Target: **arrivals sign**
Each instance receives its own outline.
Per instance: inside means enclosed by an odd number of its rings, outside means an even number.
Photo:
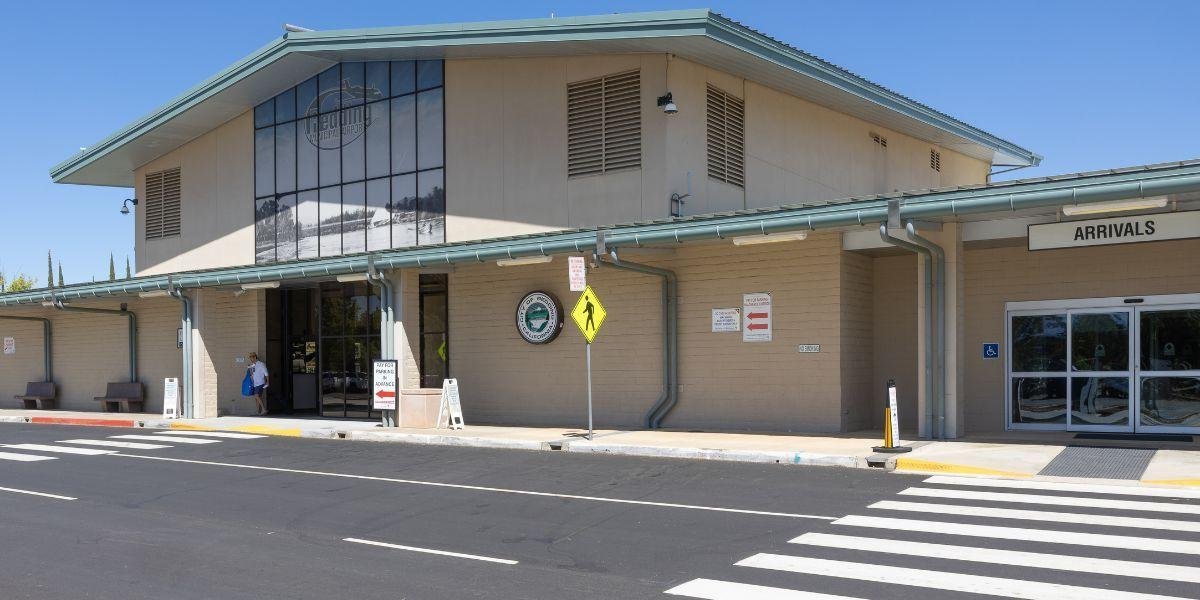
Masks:
[[[1028,227],[1028,250],[1038,250],[1134,243],[1200,237],[1200,211],[1183,212],[1128,216],[1032,225]]]
[[[372,410],[396,410],[398,390],[398,360],[374,360],[372,375]]]
[[[743,336],[743,342],[768,342],[772,340],[772,305],[770,292],[744,294],[742,310],[743,324],[742,330]]]

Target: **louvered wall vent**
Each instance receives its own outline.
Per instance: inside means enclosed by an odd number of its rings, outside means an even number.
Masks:
[[[940,152],[930,149],[930,167],[935,171],[940,172],[941,168],[941,157]]]
[[[181,231],[181,171],[179,167],[146,174],[145,179],[145,197],[143,203],[143,208],[145,215],[145,239],[158,239],[179,236]]]
[[[641,167],[641,126],[640,71],[635,70],[568,84],[568,175],[572,177],[599,174],[622,169],[635,169]]]
[[[870,136],[875,143],[884,148],[888,146],[887,138],[880,135],[876,133],[872,132]]]
[[[744,101],[708,84],[707,91],[707,153],[709,177],[741,187],[745,186],[744,151]]]

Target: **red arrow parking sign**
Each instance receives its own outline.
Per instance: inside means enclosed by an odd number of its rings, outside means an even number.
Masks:
[[[770,292],[743,294],[743,342],[769,342],[772,338],[772,300]]]

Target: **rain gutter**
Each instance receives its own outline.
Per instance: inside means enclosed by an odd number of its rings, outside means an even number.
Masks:
[[[663,421],[678,402],[678,366],[677,277],[674,271],[667,269],[621,260],[616,249],[611,249],[606,262],[601,255],[597,256],[597,264],[607,264],[616,268],[658,277],[662,278],[662,303],[663,391],[644,417],[643,424],[647,429],[660,428]]]
[[[52,338],[52,323],[50,319],[41,317],[13,316],[0,316],[0,320],[14,320],[36,322],[41,322],[43,326],[44,346],[44,366],[45,382],[53,382]]]
[[[921,255],[924,260],[925,317],[924,324],[924,376],[925,380],[924,393],[924,430],[926,437],[934,437],[934,403],[936,383],[933,369],[935,340],[933,328],[934,312],[932,299],[934,294],[933,277],[932,252],[927,248],[888,234],[888,223],[880,223],[879,232],[883,241]]]
[[[1189,171],[1184,174],[1155,175],[1150,173],[1104,175],[1117,181],[1064,186],[1062,181],[1040,182],[1035,185],[1061,185],[1051,189],[1020,190],[1017,184],[896,196],[904,201],[898,216],[905,221],[938,218],[1158,196],[1200,191],[1200,173]],[[726,239],[730,237],[790,231],[873,226],[888,219],[887,197],[839,204],[783,208],[606,228],[608,247],[660,246],[690,241]],[[376,268],[386,270],[491,261],[507,258],[568,253],[591,253],[594,249],[596,229],[590,229],[515,238],[390,251],[372,255]],[[260,282],[333,277],[339,274],[363,273],[369,263],[366,254],[288,264],[250,266],[174,275],[174,285],[180,288],[232,286]],[[145,291],[168,290],[171,284],[165,275],[137,279],[1,295],[0,307],[65,299],[137,294]],[[1134,176],[1154,177],[1129,180]]]
[[[52,307],[60,311],[82,313],[116,315],[123,316],[128,319],[128,344],[129,366],[129,383],[138,382],[137,374],[138,370],[137,353],[137,334],[136,315],[123,304],[121,309],[111,309],[91,308],[68,306],[60,299],[52,300]]]

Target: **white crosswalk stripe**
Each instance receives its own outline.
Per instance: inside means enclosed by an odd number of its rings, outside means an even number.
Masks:
[[[1128,485],[1130,486],[1079,483],[1054,481],[998,479],[971,477],[943,476],[932,476],[923,481],[928,484],[1036,490],[1062,491],[1067,492],[1171,498],[1200,499],[1200,489],[1162,488]]]
[[[127,435],[115,435],[109,437],[115,439],[126,439],[143,440],[162,443],[197,444],[207,444],[220,443],[220,440],[202,439],[175,437],[176,438],[157,435],[125,434]]]
[[[27,444],[14,444],[2,445],[6,448],[39,452],[47,452],[68,454],[89,455],[96,455],[111,454],[116,451],[110,450],[104,450],[92,448],[84,448],[64,446],[58,446],[42,444],[25,443]]]
[[[1200,532],[1200,521],[1191,521],[1077,513],[1043,511],[962,505],[953,505],[885,500],[868,506],[873,509],[916,512],[936,514],[1036,521],[1054,523],[1061,523],[1190,532]]]
[[[720,577],[698,577],[665,591],[669,595],[718,600],[749,598],[773,600],[846,600],[835,595],[839,581],[855,580],[854,593],[873,598],[917,598],[929,592],[973,594],[1030,600],[1175,600],[1200,598],[1200,518],[1200,490],[1142,487],[1068,481],[932,476],[921,485],[899,491],[897,499],[883,499],[867,506],[870,512],[837,518],[826,531],[807,531],[791,539],[786,552],[759,552],[733,564],[748,569]],[[1161,513],[1165,518],[1130,513]]]
[[[171,430],[159,432],[158,435],[180,436],[187,436],[210,437],[234,439],[255,439],[269,437],[265,435],[219,431],[181,430]]]
[[[22,462],[33,462],[58,459],[58,457],[54,456],[46,456],[30,454],[25,454],[5,452],[0,452],[0,460],[4,460]]]
[[[1052,554],[949,545],[886,539],[811,533],[807,533],[791,540],[791,543],[834,548],[994,564],[1001,564],[1045,569],[1171,580],[1195,583],[1200,583],[1200,568],[1183,566]]]
[[[144,450],[168,448],[173,447],[168,445],[110,440],[78,439],[73,439],[69,440],[61,440],[56,443],[65,443],[81,445],[88,445],[106,447],[111,447],[133,449],[140,449]]]
[[[700,578],[690,581],[670,589],[664,593],[708,600],[744,600],[748,599],[761,600],[862,600],[856,598],[757,585]]]
[[[1200,515],[1200,505],[1162,502],[1154,502],[1071,496],[1057,496],[949,489],[925,488],[909,488],[900,492],[901,495],[963,500],[972,500],[1079,507],[1100,508],[1153,512],[1167,512]]]
[[[869,516],[852,515],[836,520],[832,524],[903,531],[1049,543],[1068,544],[1119,549],[1152,551],[1200,555],[1200,542],[1090,533],[1068,532],[1054,530],[974,525],[923,520],[914,520]]]
[[[736,565],[759,568],[901,585],[1030,600],[1094,600],[1101,598],[1108,600],[1182,600],[1177,597],[1013,579],[844,561],[761,553],[739,561]]]

